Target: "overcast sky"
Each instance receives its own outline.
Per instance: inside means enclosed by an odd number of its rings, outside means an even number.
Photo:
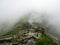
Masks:
[[[48,16],[50,17],[49,21],[50,23],[56,25],[54,26],[58,27],[58,30],[55,31],[60,34],[59,30],[60,32],[60,0],[0,0],[0,24],[2,24],[2,22],[9,21],[11,23],[12,23],[22,16],[24,15],[22,14],[29,12],[27,11],[35,10],[39,12],[39,11],[42,12],[40,11],[45,12],[47,12],[45,13],[50,14]],[[37,14],[37,16],[38,16],[38,15]]]
[[[48,13],[52,13],[56,15],[60,15],[60,0],[0,0],[0,23],[1,21],[10,20],[15,20],[20,16],[21,18],[21,13],[22,15],[25,11],[26,12],[30,10],[33,10],[44,11]]]

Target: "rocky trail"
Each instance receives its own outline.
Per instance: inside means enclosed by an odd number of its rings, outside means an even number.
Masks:
[[[21,27],[22,29],[20,29],[20,26],[17,26],[17,28],[14,29],[17,29],[19,27],[19,30],[18,31],[17,30],[12,32],[16,32],[16,34],[14,34],[14,35],[12,34],[12,36],[10,36],[8,35],[8,36],[3,36],[4,38],[0,39],[0,45],[37,45],[40,44],[40,40],[41,40],[43,45],[45,45],[43,43],[45,43],[46,42],[46,43],[50,41],[50,44],[52,43],[53,44],[55,45],[55,43],[53,41],[51,41],[51,39],[48,36],[44,35],[45,34],[44,28],[43,27],[37,26],[37,27],[32,27],[32,25],[29,24],[29,23],[24,23],[24,24],[22,24],[22,27]],[[38,44],[35,44],[36,43],[36,39]],[[26,30],[25,28],[27,28]],[[44,36],[42,36],[43,34]],[[11,34],[11,32],[10,33]],[[40,39],[41,38],[41,39]],[[38,39],[38,40],[37,39]],[[39,42],[38,41],[39,41]],[[47,41],[47,42],[46,41]]]

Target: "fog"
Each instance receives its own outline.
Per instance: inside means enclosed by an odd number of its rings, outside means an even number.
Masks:
[[[51,32],[50,33],[53,33],[56,34],[57,37],[60,37],[60,0],[0,0],[0,33],[3,32],[7,30],[5,28],[7,28],[8,29],[8,27],[12,27],[18,21],[18,19],[20,19],[22,16],[26,15],[27,13],[32,12],[35,15],[31,16],[30,21],[32,20],[32,17],[34,20],[38,20],[38,23],[40,21],[41,18],[40,17],[41,15],[44,15],[45,16],[45,20],[47,20],[48,21],[48,25],[53,25],[54,26],[54,28],[57,28],[55,30],[51,30]],[[4,27],[3,31],[2,31],[2,24]],[[37,15],[36,12],[37,12]],[[4,25],[5,25],[5,26]],[[5,30],[4,30],[5,29]],[[53,35],[53,34],[52,34]]]

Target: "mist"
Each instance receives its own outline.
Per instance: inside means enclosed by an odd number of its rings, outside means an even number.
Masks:
[[[48,33],[51,33],[53,35],[57,36],[58,38],[60,38],[60,0],[0,0],[0,34],[2,32],[2,33],[6,31],[8,31],[9,28],[11,28],[22,17],[31,12],[31,14],[30,15],[33,15],[30,17],[30,20],[29,20],[31,22],[31,21],[39,22],[39,23],[42,22],[42,19],[45,19],[47,21],[47,26],[49,26],[52,25],[54,27],[54,30],[48,30]],[[2,28],[4,28],[3,31],[2,31]],[[41,16],[43,15],[43,18]],[[2,25],[3,25],[3,26]],[[4,25],[5,25],[5,26]],[[4,27],[3,27],[4,26]]]

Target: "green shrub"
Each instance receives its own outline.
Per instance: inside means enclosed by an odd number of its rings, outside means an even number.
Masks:
[[[58,45],[54,42],[53,41],[53,40],[47,36],[46,35],[42,35],[39,39],[36,40],[36,45]]]

